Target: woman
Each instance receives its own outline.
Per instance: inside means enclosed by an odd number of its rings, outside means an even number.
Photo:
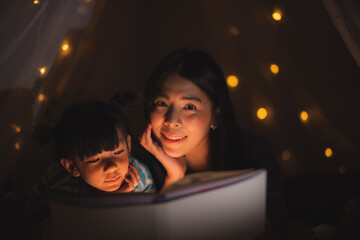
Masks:
[[[152,153],[154,148],[161,148],[165,154],[178,160],[178,165],[173,167],[179,169],[185,169],[178,166],[186,166],[186,173],[212,170],[229,170],[249,168],[266,168],[268,173],[267,187],[268,195],[267,210],[272,223],[272,229],[279,234],[284,231],[285,209],[281,202],[281,186],[278,174],[278,165],[267,141],[251,134],[244,130],[237,127],[233,110],[224,75],[219,67],[212,58],[202,51],[181,49],[174,52],[165,57],[155,68],[149,79],[145,94],[145,116],[149,123],[149,127],[141,139],[141,144]]]

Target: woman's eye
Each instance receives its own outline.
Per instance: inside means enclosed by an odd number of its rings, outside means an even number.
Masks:
[[[86,161],[89,163],[95,163],[99,161],[101,159],[99,158],[95,158],[97,159],[93,159]]]
[[[186,105],[185,108],[187,110],[195,110],[196,108],[196,106],[194,105]]]
[[[155,105],[161,107],[167,107],[167,104],[163,101],[157,100],[159,101],[155,101]]]
[[[122,153],[124,150],[122,150],[114,152],[114,155],[118,155]]]

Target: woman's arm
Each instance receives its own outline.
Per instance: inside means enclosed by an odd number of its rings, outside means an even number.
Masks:
[[[146,130],[143,134],[141,138],[140,142],[143,146],[146,149],[150,152],[159,160],[166,170],[167,174],[165,180],[165,182],[163,188],[164,188],[181,179],[184,177],[186,170],[186,162],[184,157],[178,158],[173,158],[167,155],[163,150],[158,144],[159,143],[154,142],[151,137],[151,131],[152,127],[150,123]]]

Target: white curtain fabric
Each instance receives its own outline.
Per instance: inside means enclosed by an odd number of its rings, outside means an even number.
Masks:
[[[70,29],[77,29],[85,27],[90,20],[95,3],[95,0],[90,1],[80,0],[40,0],[36,2],[27,0],[1,0],[0,17],[0,113],[1,118],[0,123],[0,143],[1,153],[5,156],[11,156],[16,153],[16,148],[21,145],[21,135],[18,131],[31,128],[31,124],[36,116],[36,111],[39,106],[36,106],[36,97],[41,87],[41,83],[40,78],[44,78],[51,67],[63,41],[65,36]],[[15,163],[5,159],[0,160],[0,183],[5,178],[8,171]],[[40,76],[40,67],[46,67],[46,71],[44,75]]]

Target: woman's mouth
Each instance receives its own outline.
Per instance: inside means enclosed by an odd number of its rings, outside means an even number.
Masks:
[[[107,180],[104,181],[107,183],[113,183],[117,182],[120,178],[120,176]]]
[[[164,141],[170,143],[178,143],[183,141],[187,136],[179,136],[171,135],[167,135],[163,133],[161,133],[161,135]]]

